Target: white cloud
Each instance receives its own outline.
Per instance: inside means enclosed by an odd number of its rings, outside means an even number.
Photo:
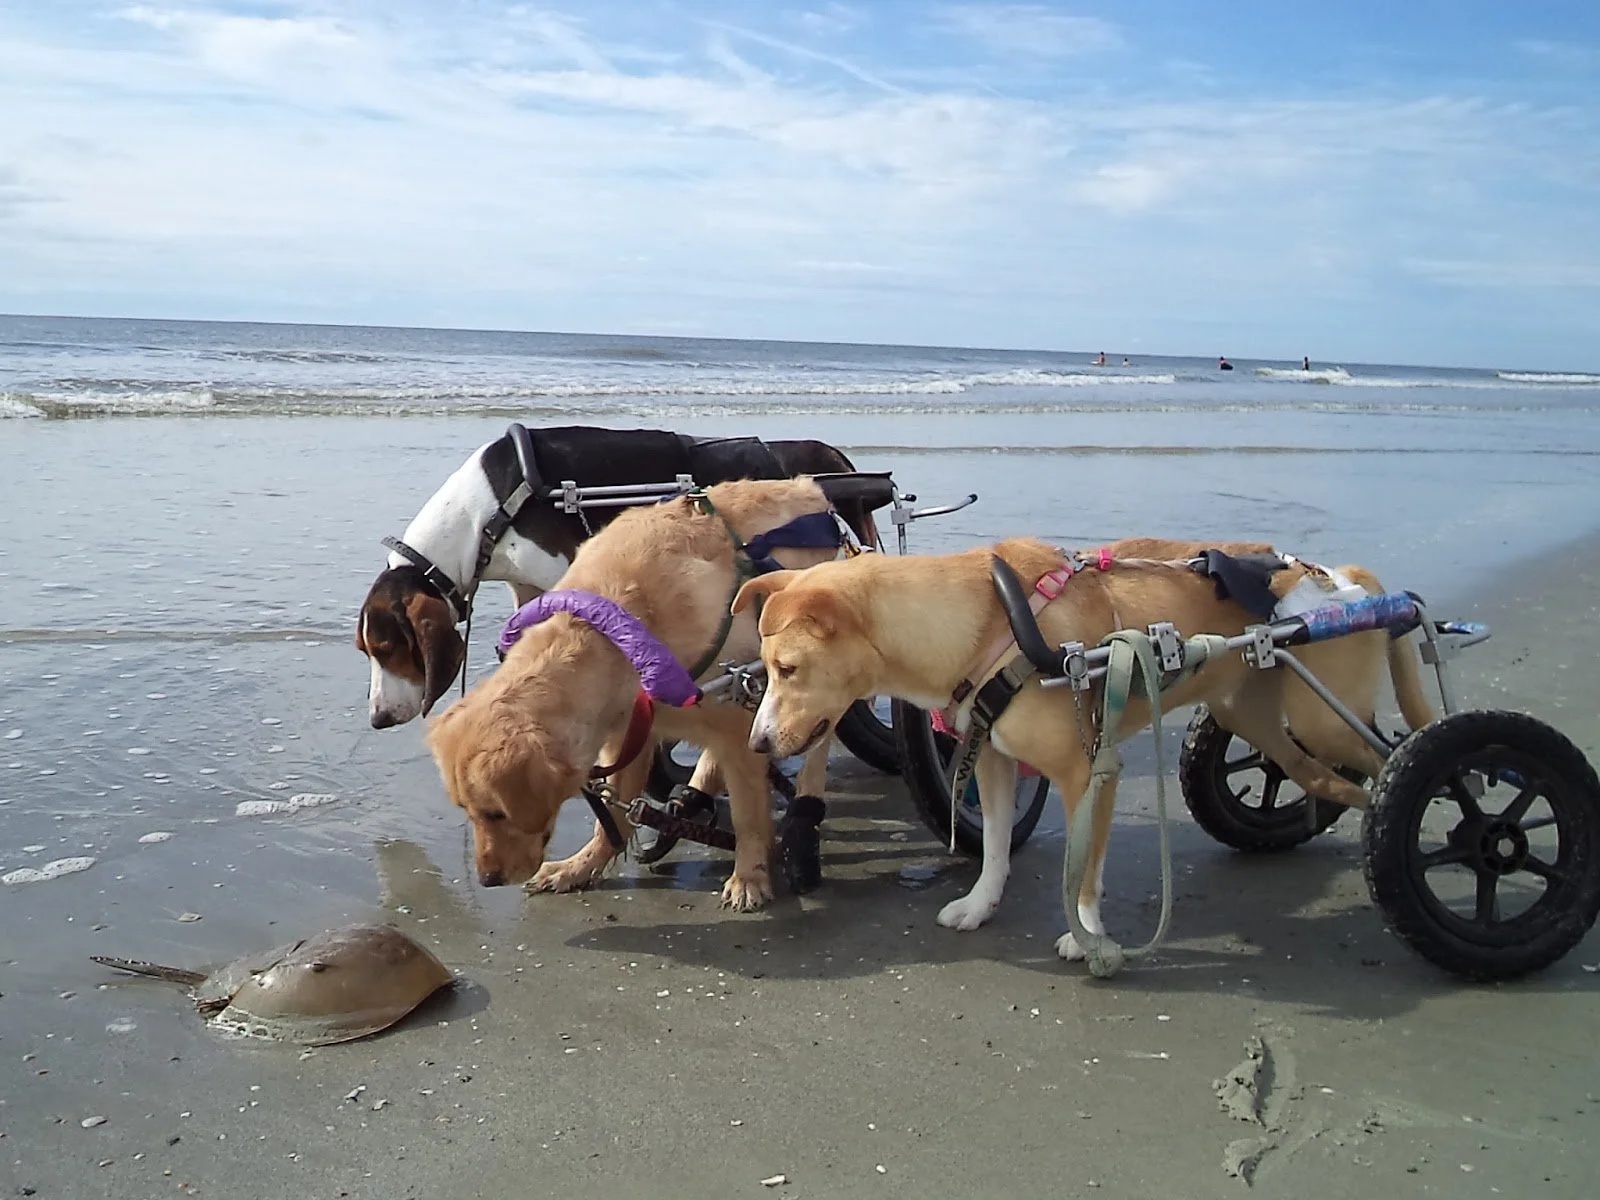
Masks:
[[[354,36],[335,21],[322,17],[263,17],[201,11],[162,9],[135,5],[116,14],[124,20],[164,32],[175,32],[188,38],[202,64],[213,70],[250,79],[261,79],[291,63],[305,70],[340,60],[357,42]]]
[[[824,36],[839,36],[857,29],[866,24],[869,16],[862,9],[833,1],[819,9],[807,10],[793,15],[792,19],[807,33]]]
[[[1117,339],[1117,333],[1271,321],[1402,293],[1408,286],[1589,288],[1593,266],[1569,266],[1570,247],[1600,244],[1600,177],[1593,111],[1371,89],[1362,94],[1222,97],[1209,87],[1151,96],[1132,86],[1010,91],[992,75],[979,86],[918,41],[916,62],[883,51],[878,27],[805,33],[805,22],[777,17],[750,29],[673,15],[664,25],[530,9],[366,4],[351,0],[286,0],[252,17],[201,6],[125,9],[111,39],[0,14],[0,112],[23,114],[0,127],[0,308],[128,310],[142,304],[167,313],[644,330],[783,336],[1018,344]],[[1028,42],[1060,57],[1100,34],[1037,5],[942,10],[995,54],[1038,17]]]
[[[1116,26],[1098,18],[1067,15],[1038,4],[970,4],[945,6],[937,12],[937,24],[951,33],[974,40],[987,50],[1001,55],[1040,58],[1064,58],[1118,48],[1124,41]]]

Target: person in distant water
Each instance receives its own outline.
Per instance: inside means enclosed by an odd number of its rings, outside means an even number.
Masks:
[[[1107,365],[1106,355],[1103,350],[1102,350],[1092,364],[1098,366],[1103,366]]]
[[[1225,356],[1219,356],[1219,370],[1230,371],[1234,369],[1232,364],[1227,360]]]
[[[1122,365],[1126,367],[1132,365],[1129,359],[1125,356],[1122,361]]]
[[[1311,370],[1308,356],[1304,356],[1302,362],[1302,370],[1308,372]]]

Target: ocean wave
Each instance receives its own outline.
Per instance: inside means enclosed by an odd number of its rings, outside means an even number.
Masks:
[[[1510,382],[1521,383],[1567,385],[1600,385],[1600,375],[1594,374],[1576,373],[1498,372],[1498,378]]]
[[[9,417],[42,417],[60,419],[101,415],[131,415],[196,414],[219,408],[219,395],[208,388],[178,388],[137,392],[76,390],[68,392],[0,392],[0,420]]]
[[[17,396],[10,393],[0,393],[0,419],[40,418],[47,415],[43,410],[31,403],[22,396]]]
[[[227,348],[203,350],[197,356],[201,358],[214,359],[293,363],[378,363],[392,361],[393,356],[368,352],[277,348]]]
[[[325,411],[410,410],[421,406],[452,411],[505,402],[577,401],[602,398],[873,397],[963,395],[980,388],[1068,388],[1107,385],[1168,385],[1177,382],[1172,374],[1103,376],[1020,369],[955,376],[825,382],[790,379],[709,379],[680,382],[648,381],[605,383],[584,381],[496,385],[448,385],[236,388],[190,381],[95,380],[80,378],[59,381],[59,388],[34,392],[5,392],[0,416],[67,416],[100,414],[155,415],[166,413],[188,414],[208,410],[231,413]]]
[[[1349,372],[1341,367],[1325,368],[1309,370],[1256,367],[1254,373],[1265,378],[1282,379],[1304,382],[1324,384],[1340,383],[1348,381],[1352,378]]]

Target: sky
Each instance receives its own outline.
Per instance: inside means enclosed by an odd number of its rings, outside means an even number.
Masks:
[[[1115,3],[953,3],[904,0],[572,0],[545,5],[468,0],[280,0],[141,4],[0,0],[0,312],[642,333],[1591,370],[1600,368],[1600,5],[1590,0],[1368,2],[1121,0]]]

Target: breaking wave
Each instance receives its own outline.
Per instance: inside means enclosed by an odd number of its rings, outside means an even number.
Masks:
[[[1571,386],[1600,385],[1600,375],[1595,374],[1577,373],[1498,372],[1498,378],[1510,382],[1521,383],[1567,385]]]
[[[1254,374],[1267,378],[1324,384],[1341,383],[1351,380],[1351,374],[1342,367],[1324,368],[1310,370],[1257,367]]]

